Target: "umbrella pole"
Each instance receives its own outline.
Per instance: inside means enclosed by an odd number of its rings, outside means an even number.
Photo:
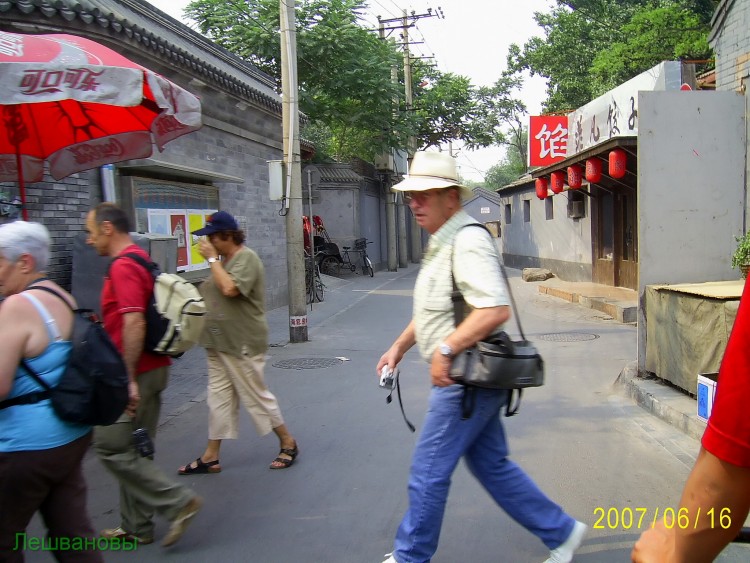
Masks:
[[[22,218],[24,221],[28,221],[28,214],[26,206],[26,196],[23,173],[20,151],[20,147],[16,144],[16,162],[19,181],[19,187],[21,203]]]

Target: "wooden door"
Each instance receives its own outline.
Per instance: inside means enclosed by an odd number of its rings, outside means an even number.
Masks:
[[[592,282],[600,284],[614,286],[615,282],[614,254],[615,248],[615,216],[614,212],[615,204],[614,194],[598,186],[592,193],[593,197],[591,201],[592,217],[592,256],[593,260]]]
[[[615,278],[615,285],[636,290],[638,289],[637,220],[636,195],[633,189],[617,195],[615,208],[616,218],[615,226],[617,230],[615,239],[616,247],[614,254]]]

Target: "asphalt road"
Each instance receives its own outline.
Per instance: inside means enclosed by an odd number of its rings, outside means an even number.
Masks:
[[[271,340],[266,377],[301,448],[297,464],[285,471],[269,471],[268,466],[278,450],[274,435],[258,438],[247,415],[241,414],[241,439],[224,443],[221,474],[200,476],[177,476],[176,468],[201,454],[206,438],[205,367],[200,349],[176,362],[157,440],[157,463],[167,472],[191,485],[207,502],[180,542],[167,550],[157,544],[168,524],[158,519],[156,543],[129,553],[107,553],[107,561],[169,561],[281,563],[292,562],[379,563],[391,549],[393,536],[406,506],[406,483],[414,437],[405,426],[396,401],[386,406],[385,393],[377,385],[374,367],[381,354],[409,321],[416,265],[397,273],[377,272],[374,278],[353,276],[342,282],[330,280],[325,303],[315,305],[310,315],[310,342],[287,345],[286,310],[271,311]],[[636,327],[618,324],[601,313],[536,293],[536,284],[522,283],[519,271],[509,270],[527,336],[537,344],[546,361],[546,386],[526,391],[519,415],[505,421],[513,459],[526,469],[539,486],[572,515],[592,527],[575,560],[580,563],[629,562],[629,552],[641,529],[678,501],[681,488],[697,453],[699,443],[642,410],[612,387],[617,375],[636,354]],[[546,546],[500,511],[462,464],[455,473],[435,563],[541,562],[548,556]],[[119,525],[117,486],[92,455],[85,460],[91,515],[97,529]],[[412,350],[401,363],[402,388],[405,410],[419,431],[429,390],[426,366]],[[725,562],[750,561],[750,547],[732,546],[719,560]],[[26,561],[51,561],[49,554],[29,553]],[[29,529],[31,536],[44,534],[38,519]]]

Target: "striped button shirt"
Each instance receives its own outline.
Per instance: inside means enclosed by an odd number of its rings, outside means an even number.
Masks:
[[[467,304],[467,315],[471,308],[484,308],[509,305],[505,284],[501,273],[494,239],[483,229],[476,227],[460,228],[477,221],[461,209],[430,237],[415,285],[413,318],[415,326],[415,334],[420,353],[426,361],[430,361],[436,347],[455,330],[453,303],[452,299],[451,262],[453,262],[453,276]]]

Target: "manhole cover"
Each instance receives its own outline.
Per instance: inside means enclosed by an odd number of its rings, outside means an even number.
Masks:
[[[271,364],[275,367],[283,369],[320,369],[329,368],[341,363],[343,361],[336,358],[298,358],[296,359],[285,359],[276,361]]]
[[[588,333],[575,333],[572,332],[568,333],[555,333],[543,334],[539,336],[539,339],[554,342],[576,342],[593,340],[599,338],[599,335]]]

